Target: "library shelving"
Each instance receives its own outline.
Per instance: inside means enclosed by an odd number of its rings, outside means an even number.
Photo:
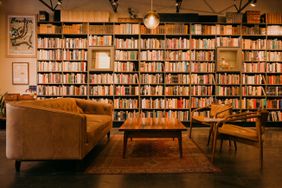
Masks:
[[[128,117],[140,116],[145,117],[175,117],[184,122],[188,122],[191,110],[208,105],[214,101],[218,101],[223,103],[232,102],[234,111],[251,111],[260,108],[267,108],[270,112],[269,121],[282,121],[282,24],[212,23],[192,23],[188,22],[162,23],[154,30],[146,29],[142,23],[111,22],[104,23],[100,22],[38,22],[37,76],[38,97],[81,97],[104,102],[112,103],[114,107],[114,122],[122,122]],[[89,50],[93,48],[113,48],[113,53],[112,57],[113,61],[112,69],[106,70],[94,70],[89,68]],[[237,63],[239,68],[235,70],[229,70],[219,69],[219,49],[237,49],[240,57]]]

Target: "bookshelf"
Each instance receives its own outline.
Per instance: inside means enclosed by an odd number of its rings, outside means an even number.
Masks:
[[[38,22],[38,51],[37,65],[38,96],[43,98],[48,97],[80,97],[114,104],[114,122],[122,122],[128,117],[140,116],[147,117],[175,117],[184,122],[188,122],[191,110],[195,108],[206,106],[214,101],[218,101],[223,103],[232,102],[234,111],[251,111],[261,107],[266,108],[270,111],[269,121],[282,121],[281,109],[282,105],[282,24],[214,23],[161,23],[155,30],[149,30],[141,23],[68,22]],[[239,53],[241,65],[237,70],[224,71],[217,68],[217,55],[220,48],[229,49],[240,49]],[[89,52],[93,49],[113,49],[112,62],[112,68],[105,70],[94,70],[89,67]]]

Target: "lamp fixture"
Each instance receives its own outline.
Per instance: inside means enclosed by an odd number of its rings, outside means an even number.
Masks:
[[[116,13],[117,12],[118,4],[119,6],[118,0],[109,0],[110,3],[114,12]]]
[[[145,27],[149,29],[154,29],[158,26],[160,22],[160,18],[157,12],[153,10],[153,0],[151,0],[151,10],[147,12],[143,19]]]
[[[61,6],[63,2],[62,1],[64,0],[57,0],[57,2],[55,6],[53,6],[53,1],[51,0],[49,2],[50,4],[47,3],[43,0],[38,0],[48,8],[54,12],[58,6]]]
[[[176,5],[175,3],[176,8],[176,12],[179,13],[181,7],[182,1],[183,0],[176,0]]]
[[[247,1],[243,6],[242,4],[243,0],[240,0],[240,3],[238,8],[235,1],[237,0],[234,0],[234,6],[239,14],[241,12],[249,5],[252,5],[250,6],[255,7],[257,2],[257,0],[247,0]]]
[[[251,0],[250,5],[253,7],[257,6],[256,5],[257,0]]]

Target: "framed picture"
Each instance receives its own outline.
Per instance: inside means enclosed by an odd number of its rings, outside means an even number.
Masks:
[[[28,85],[29,83],[29,63],[27,62],[13,62],[12,65],[12,84],[15,85]]]
[[[235,72],[240,71],[242,62],[241,57],[241,48],[235,48],[229,47],[231,48],[225,47],[227,48],[217,48],[217,54],[216,69],[217,71],[230,72]]]
[[[88,49],[88,57],[89,71],[113,71],[113,47],[93,47]]]
[[[35,31],[35,16],[12,15],[11,15],[7,15],[7,55],[10,57],[35,57],[36,52]]]

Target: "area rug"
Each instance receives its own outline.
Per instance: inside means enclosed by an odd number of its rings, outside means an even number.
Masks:
[[[163,173],[211,173],[220,172],[220,169],[213,165],[205,155],[195,143],[187,137],[183,138],[183,158],[179,158],[178,142],[177,139],[134,139],[128,141],[126,157],[122,158],[123,142],[123,137],[120,133],[112,136],[110,141],[102,145],[103,149],[100,150],[92,159],[86,170],[86,173],[93,174],[140,174]]]

